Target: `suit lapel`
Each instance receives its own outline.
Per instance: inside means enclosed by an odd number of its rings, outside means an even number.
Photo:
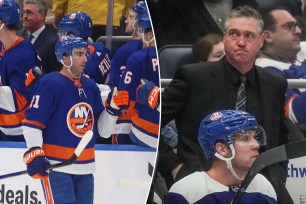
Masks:
[[[44,29],[40,34],[36,40],[35,39],[34,45],[37,49],[43,44],[46,36],[46,28],[44,28]]]

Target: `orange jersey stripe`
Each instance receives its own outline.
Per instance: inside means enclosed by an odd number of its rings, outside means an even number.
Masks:
[[[25,119],[21,122],[34,125],[41,128],[42,129],[46,128],[44,127],[46,126],[38,122]]]
[[[91,55],[92,54],[93,54],[95,50],[94,46],[93,45],[89,45],[88,47]]]
[[[19,111],[25,108],[26,107],[28,103],[25,97],[16,90],[14,89],[15,94],[17,103],[17,110]]]
[[[21,124],[21,123],[25,116],[24,115],[24,111],[26,110],[23,110],[23,111],[15,113],[16,114],[8,114],[10,115],[4,114],[0,114],[0,126],[12,126],[16,125]]]
[[[1,53],[0,56],[4,56],[5,52],[11,49],[24,40],[24,38],[23,38],[19,36],[18,36],[16,41],[10,46],[12,47],[10,47],[6,49],[5,50],[3,43],[2,45],[2,49],[0,53]]]
[[[14,90],[17,102],[17,108],[18,112],[10,114],[0,114],[0,125],[3,126],[12,126],[20,124],[25,117],[24,115],[26,104],[27,106],[27,101],[25,97],[16,90]]]
[[[62,146],[48,144],[44,144],[43,146],[43,150],[44,150],[47,156],[61,159],[65,159],[68,160],[73,154],[75,150],[75,148],[62,147]],[[80,156],[78,157],[77,161],[85,161],[94,159],[94,148],[95,147],[91,148],[84,149]]]
[[[290,115],[289,111],[289,107],[292,102],[297,96],[297,94],[293,94],[295,95],[291,96],[291,98],[289,99],[285,105],[285,109],[284,107],[285,111],[285,116],[289,118],[289,113]]]
[[[135,104],[135,101],[130,101],[130,104],[127,110],[124,111],[124,115],[118,117],[118,120],[131,120],[131,118],[137,114],[137,110],[134,108]]]
[[[140,127],[148,132],[152,134],[158,135],[159,129],[159,125],[148,121],[138,117],[138,115],[137,115],[133,117],[132,116],[132,121],[136,126]]]
[[[47,204],[52,204],[54,203],[53,196],[50,183],[49,177],[46,177],[42,179],[43,183],[44,190],[45,192],[45,196]]]

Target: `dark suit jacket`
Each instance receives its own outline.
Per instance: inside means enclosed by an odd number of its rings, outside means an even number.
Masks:
[[[59,71],[62,67],[61,63],[57,62],[56,56],[55,53],[55,44],[58,37],[57,38],[57,33],[55,29],[50,25],[46,25],[45,29],[43,30],[35,41],[34,46],[37,50],[42,61],[42,67],[45,73],[48,73],[54,71]]]
[[[162,95],[162,127],[170,121],[175,118],[178,131],[178,141],[177,154],[174,153],[171,148],[164,143],[162,138],[160,139],[159,154],[159,170],[166,179],[171,177],[171,171],[176,167],[178,163],[183,162],[184,164],[176,177],[179,179],[195,171],[208,169],[210,166],[209,162],[205,160],[197,140],[198,130],[201,120],[209,114],[218,110],[227,109],[232,109],[235,107],[227,107],[226,89],[225,80],[224,65],[226,58],[224,57],[219,61],[186,65],[179,68],[174,78],[168,87],[166,87]],[[289,130],[297,131],[292,134],[301,134],[284,116],[284,110],[285,94],[287,87],[287,83],[286,79],[271,74],[258,67],[254,67],[256,70],[260,92],[260,102],[262,106],[262,126],[266,129],[268,149],[287,143],[290,137]],[[271,170],[269,177],[276,177],[280,183],[279,178],[286,179],[285,170],[279,165]]]

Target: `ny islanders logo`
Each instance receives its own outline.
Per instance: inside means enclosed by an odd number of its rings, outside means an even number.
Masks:
[[[78,137],[82,137],[88,130],[92,130],[93,128],[94,122],[94,118],[93,111],[90,105],[86,103],[79,103],[75,105],[69,110],[69,111],[67,115],[67,124],[71,132]]]
[[[222,113],[220,112],[216,112],[214,113],[210,116],[210,120],[215,121],[219,119],[222,115]]]

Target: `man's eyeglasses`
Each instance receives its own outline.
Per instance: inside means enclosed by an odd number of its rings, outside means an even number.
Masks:
[[[267,29],[269,30],[273,30],[278,27],[281,27],[287,30],[294,32],[296,29],[298,25],[298,23],[296,22],[288,22],[282,25],[276,26],[275,26],[271,28]]]

